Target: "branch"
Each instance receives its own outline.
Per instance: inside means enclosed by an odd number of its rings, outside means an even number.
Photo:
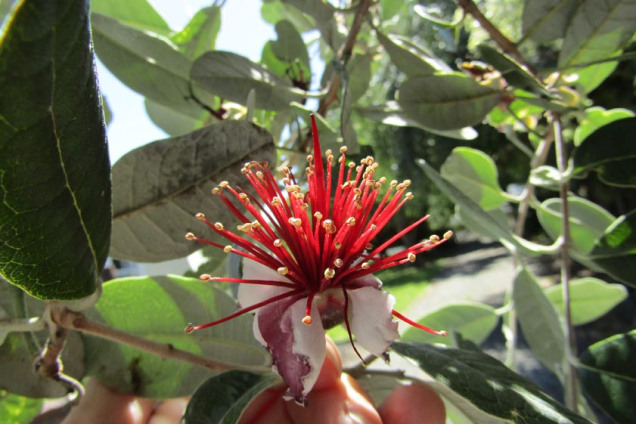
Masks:
[[[344,67],[352,55],[355,44],[362,25],[367,15],[367,13],[372,2],[371,0],[360,0],[359,4],[357,8],[355,17],[348,35],[338,54],[338,59],[341,63]],[[321,101],[317,113],[324,116],[331,105],[336,101],[340,87],[340,79],[336,72],[332,78],[329,85],[329,89],[326,95]]]
[[[465,12],[469,14],[479,22],[482,27],[503,51],[512,57],[529,70],[533,74],[535,74],[535,70],[525,60],[517,48],[516,44],[513,42],[502,33],[488,20],[474,3],[472,0],[458,0],[459,6],[463,8]]]
[[[62,328],[74,330],[119,343],[125,344],[133,347],[156,355],[163,359],[169,358],[178,360],[215,371],[225,371],[235,369],[261,373],[267,371],[266,367],[260,366],[246,366],[230,365],[223,363],[179,349],[168,343],[157,343],[123,331],[118,330],[90,319],[81,313],[74,312],[66,308],[62,310],[52,311],[52,316],[55,322]]]

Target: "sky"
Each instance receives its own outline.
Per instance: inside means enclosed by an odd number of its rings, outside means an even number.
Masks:
[[[108,133],[111,162],[115,162],[128,151],[152,141],[168,137],[165,133],[154,125],[147,116],[143,104],[143,97],[129,89],[119,81],[98,61],[97,67],[101,90],[113,114],[113,118],[108,128]],[[243,55],[254,61],[259,61],[262,47],[267,40],[276,38],[273,26],[262,19],[260,14],[261,0],[226,0],[222,9],[221,28],[216,44],[217,50],[229,50]],[[174,30],[180,30],[200,8],[211,5],[214,0],[148,0]]]

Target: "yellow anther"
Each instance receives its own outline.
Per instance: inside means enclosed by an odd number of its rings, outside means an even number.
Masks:
[[[318,220],[321,220],[323,216],[321,212],[317,211],[318,212],[315,212],[313,216]]]
[[[346,220],[346,224],[350,226],[354,226],[356,223],[356,221],[354,217],[350,217]]]
[[[450,239],[453,235],[453,232],[449,230],[450,231],[445,232],[443,236],[444,239],[446,240]]]
[[[364,262],[361,264],[361,268],[365,270],[369,269],[370,268],[370,264],[368,262]]]
[[[299,218],[293,218],[293,217],[288,219],[288,223],[294,226],[299,227],[302,225],[302,220]]]
[[[313,160],[313,155],[308,155],[307,158],[307,162],[311,163]]]
[[[218,185],[222,188],[227,188],[225,187],[229,186],[229,182],[227,181],[223,181]]]
[[[205,215],[204,214],[199,212],[195,216],[195,218],[201,220],[205,219]]]
[[[340,249],[342,246],[343,245],[339,242],[336,242],[334,245],[335,249]]]
[[[280,239],[275,239],[273,243],[275,247],[281,247],[283,245],[283,241]]]
[[[217,187],[216,187],[212,189],[211,192],[211,193],[215,195],[219,193],[220,191],[221,190]]]
[[[278,268],[277,271],[280,275],[287,275],[289,271],[288,268],[283,266]]]
[[[332,279],[335,275],[335,270],[331,268],[326,268],[324,272],[324,274],[325,278],[330,279]]]
[[[409,252],[408,255],[408,260],[411,262],[415,262],[416,258],[416,256],[413,252]]]
[[[256,173],[257,179],[258,177],[261,181],[262,180],[264,179],[264,175],[262,171],[257,171]]]
[[[185,238],[188,240],[193,240],[195,239],[195,235],[193,233],[189,232],[187,234],[186,232]]]
[[[203,274],[199,276],[199,279],[203,281],[207,281],[211,279],[212,277],[208,274]]]
[[[226,245],[223,249],[225,253],[229,253],[231,252],[233,247],[230,245]]]
[[[341,268],[344,264],[343,260],[339,258],[338,258],[334,260],[334,264],[337,268]]]
[[[346,146],[342,146],[341,148],[340,146],[340,153],[342,153],[343,154],[347,152],[347,148]]]
[[[441,240],[440,239],[438,235],[431,235],[429,238],[429,240],[435,243],[437,243]]]
[[[302,323],[306,325],[311,325],[313,321],[311,317],[312,316],[306,316],[302,319]]]
[[[220,231],[224,229],[224,227],[222,223],[218,222],[217,221],[214,225],[215,229]]]

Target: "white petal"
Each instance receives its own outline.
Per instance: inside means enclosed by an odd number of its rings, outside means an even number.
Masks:
[[[291,315],[293,326],[294,339],[293,352],[306,357],[311,368],[310,372],[302,377],[303,389],[303,395],[307,395],[312,388],[318,377],[326,355],[326,351],[325,334],[319,313],[314,303],[311,310],[312,324],[308,325],[303,324],[301,320],[305,317],[306,299],[301,299],[291,306]]]
[[[393,296],[388,293],[372,287],[364,287],[359,289],[349,290],[347,292],[351,306],[351,312],[349,315],[349,321],[352,333],[355,335],[358,343],[372,354],[379,356],[385,352],[393,341],[399,338],[399,334],[397,330],[398,324],[392,320],[392,311],[395,300]]]
[[[253,284],[240,284],[238,291],[238,299],[241,307],[248,307],[268,299],[289,290],[289,289],[282,287]],[[243,278],[249,280],[267,280],[285,282],[291,281],[274,270],[250,259],[243,258]]]

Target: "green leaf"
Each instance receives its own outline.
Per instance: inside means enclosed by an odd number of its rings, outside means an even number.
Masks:
[[[29,422],[39,413],[43,403],[43,400],[39,399],[33,399],[21,396],[13,395],[2,390],[0,390],[0,417],[2,417],[4,424],[21,424]]]
[[[261,13],[263,20],[273,25],[282,20],[289,20],[301,33],[315,29],[312,21],[299,10],[293,7],[287,7],[279,0],[266,0],[262,2]]]
[[[176,109],[160,104],[145,97],[144,103],[147,113],[152,122],[171,136],[176,136],[188,133],[204,126],[207,121],[212,120],[216,120],[207,112],[202,109],[180,110]]]
[[[634,401],[636,397],[636,363],[633,359],[636,355],[636,329],[627,333],[616,335],[595,344],[581,354],[579,372],[582,385],[588,396],[605,412],[619,423],[631,423],[636,415],[636,405]]]
[[[531,170],[531,174],[529,180],[530,184],[547,189],[554,191],[560,191],[560,186],[563,180],[562,175],[555,167],[546,165],[542,165]]]
[[[91,11],[114,19],[125,25],[134,27],[143,30],[148,30],[157,34],[168,35],[171,31],[170,27],[160,15],[147,0],[91,0]]]
[[[311,71],[309,57],[306,46],[300,34],[290,21],[283,20],[276,23],[275,28],[277,35],[277,40],[272,42],[271,47],[273,53],[275,57],[289,66],[295,72],[294,66],[300,66],[304,77],[303,81],[309,81],[311,77]],[[300,79],[300,75],[296,76]]]
[[[478,46],[478,50],[484,61],[491,65],[500,72],[502,77],[510,84],[518,88],[549,96],[550,94],[538,81],[535,77],[530,74],[527,70],[510,57],[494,48],[484,44]]]
[[[636,133],[636,117],[631,117],[612,122],[599,128],[587,137],[584,142],[573,153],[574,173],[583,173],[589,170],[595,170],[602,181],[609,185],[621,187],[636,187],[636,173],[632,172],[636,164],[636,147],[629,135]]]
[[[380,0],[379,4],[380,2],[382,20],[385,21],[393,17],[404,8],[405,4],[404,0]]]
[[[156,102],[178,110],[184,109],[187,113],[199,113],[201,108],[190,99],[190,70],[193,62],[189,57],[179,51],[176,45],[163,36],[123,25],[116,20],[97,13],[92,13],[92,25],[96,51],[100,59],[119,80],[138,93]],[[212,95],[193,86],[196,95],[205,103],[212,104]]]
[[[456,129],[476,124],[482,121],[491,109],[499,103],[503,93],[495,84],[485,85],[479,83],[463,74],[455,72],[456,73],[436,73],[432,75],[421,75],[410,78],[400,86],[398,101],[406,116],[426,126],[440,130]]]
[[[183,418],[185,424],[232,424],[238,422],[243,413],[251,401],[265,390],[276,384],[279,380],[273,374],[259,375],[242,371],[230,371],[213,377],[201,385],[193,395],[188,405]]]
[[[417,342],[441,344],[451,346],[453,342],[452,333],[459,333],[463,338],[471,341],[478,345],[484,341],[496,326],[498,321],[498,316],[493,308],[487,305],[472,303],[459,303],[443,307],[420,318],[417,322],[431,328],[446,330],[452,337],[442,337],[431,334],[415,328],[410,328],[402,335],[401,339],[406,342]]]
[[[598,239],[615,219],[611,214],[601,207],[590,201],[585,199],[572,196],[568,196],[570,235],[573,249],[580,253],[586,254],[590,252]],[[552,198],[545,201],[536,209],[538,220],[543,228],[554,241],[562,234],[562,204],[560,198]]]
[[[636,28],[636,3],[632,0],[611,0],[600,2],[596,0],[582,0],[575,10],[567,28],[559,57],[558,66],[562,69],[589,62],[609,57],[631,39]],[[585,89],[589,91],[596,87],[609,74],[606,69],[591,83],[586,84]],[[595,65],[605,67],[616,64]]]
[[[210,190],[223,180],[244,186],[247,182],[240,170],[247,160],[269,161],[273,163],[274,147],[271,135],[261,128],[245,121],[223,121],[182,136],[153,142],[130,152],[119,160],[113,167],[113,227],[111,257],[141,262],[156,262],[182,257],[202,247],[199,243],[185,240],[185,234],[189,231],[206,234],[204,225],[194,218],[194,214],[201,212],[209,214],[214,220],[232,223],[237,220],[220,199],[210,194]]]
[[[192,18],[182,31],[173,35],[171,39],[179,48],[180,51],[190,58],[194,59],[206,52],[214,49],[216,41],[221,25],[221,8],[217,6],[211,6],[200,9]]]
[[[386,35],[376,28],[376,34],[380,42],[388,54],[393,64],[402,72],[411,77],[419,75],[430,75],[438,71],[451,71],[446,65],[440,65],[440,60],[431,56],[431,54],[415,47],[414,44],[407,43],[402,39],[397,36],[390,34]]]
[[[472,350],[459,350],[441,346],[395,342],[391,347],[396,353],[416,360],[421,369],[438,381],[466,399],[481,410],[493,416],[515,422],[523,422],[536,424],[549,423],[589,423],[585,419],[575,414],[543,392],[535,385],[512,371],[491,356]]]
[[[112,280],[103,285],[104,292],[91,316],[113,327],[156,342],[169,343],[177,348],[201,355],[226,365],[230,368],[248,368],[264,371],[268,369],[269,355],[254,338],[252,328],[253,318],[249,315],[241,316],[220,325],[188,335],[183,331],[188,322],[204,323],[225,317],[236,311],[236,301],[210,284],[197,279],[174,276],[124,278]],[[118,391],[152,398],[167,398],[188,395],[207,378],[216,374],[212,371],[200,368],[184,362],[162,358],[128,346],[88,335],[85,339],[87,374],[94,376]]]
[[[634,117],[634,112],[627,109],[621,108],[606,110],[601,107],[592,107],[585,110],[586,116],[580,123],[574,133],[574,142],[575,146],[580,146],[587,137],[600,128],[613,122],[622,119]]]
[[[565,355],[566,339],[556,311],[541,289],[533,274],[524,268],[519,268],[516,274],[514,282],[513,297],[514,305],[521,328],[530,348],[540,361],[557,375],[561,375],[561,368]]]
[[[441,167],[440,172],[443,178],[447,180],[486,211],[496,209],[502,206],[507,200],[499,185],[497,168],[493,160],[486,154],[478,150],[466,147],[456,147],[452,152]]]
[[[429,165],[424,160],[420,159],[418,164],[437,187],[463,210],[464,216],[470,220],[465,222],[466,226],[470,229],[473,224],[479,226],[479,234],[488,234],[493,238],[498,240],[510,249],[518,249],[526,254],[534,256],[541,255],[546,247],[538,245],[518,237],[514,236],[510,228],[506,225],[504,220],[495,218],[492,214],[493,211],[487,212],[452,184],[446,180]]]
[[[438,130],[422,125],[422,124],[407,117],[401,107],[394,101],[387,101],[384,105],[361,107],[355,107],[353,110],[359,114],[372,120],[380,122],[387,125],[391,125],[401,127],[413,127],[422,129],[429,132],[451,138],[463,140],[472,140],[477,138],[478,134],[472,127],[465,127],[460,129],[446,130]]]
[[[591,277],[570,280],[570,303],[572,319],[574,325],[582,325],[591,322],[604,315],[624,300],[627,296],[626,290],[622,285],[616,284],[609,284],[599,279]],[[559,312],[563,315],[564,306],[563,299],[562,285],[558,284],[545,290],[545,294]]]
[[[43,299],[74,299],[86,296],[95,291],[96,283],[107,255],[110,231],[110,198],[109,163],[103,114],[95,76],[91,51],[87,1],[61,1],[35,0],[23,2],[13,18],[0,47],[0,169],[0,253],[0,273],[10,282],[19,286],[33,296]]]
[[[606,230],[603,235],[597,242],[589,255],[594,264],[613,277],[633,287],[636,287],[636,281],[633,276],[636,275],[636,210],[632,210],[631,212],[616,219]]]
[[[577,0],[530,0],[524,2],[524,6],[522,18],[522,31],[524,39],[529,38],[537,42],[551,41],[564,36],[569,23],[576,8],[577,4]]]
[[[244,105],[250,91],[254,90],[256,94],[256,107],[260,109],[273,110],[283,110],[288,108],[291,102],[302,102],[304,96],[303,92],[292,87],[291,83],[268,70],[244,57],[230,52],[215,51],[206,53],[197,59],[192,66],[191,75],[192,80],[211,92],[225,99]]]

